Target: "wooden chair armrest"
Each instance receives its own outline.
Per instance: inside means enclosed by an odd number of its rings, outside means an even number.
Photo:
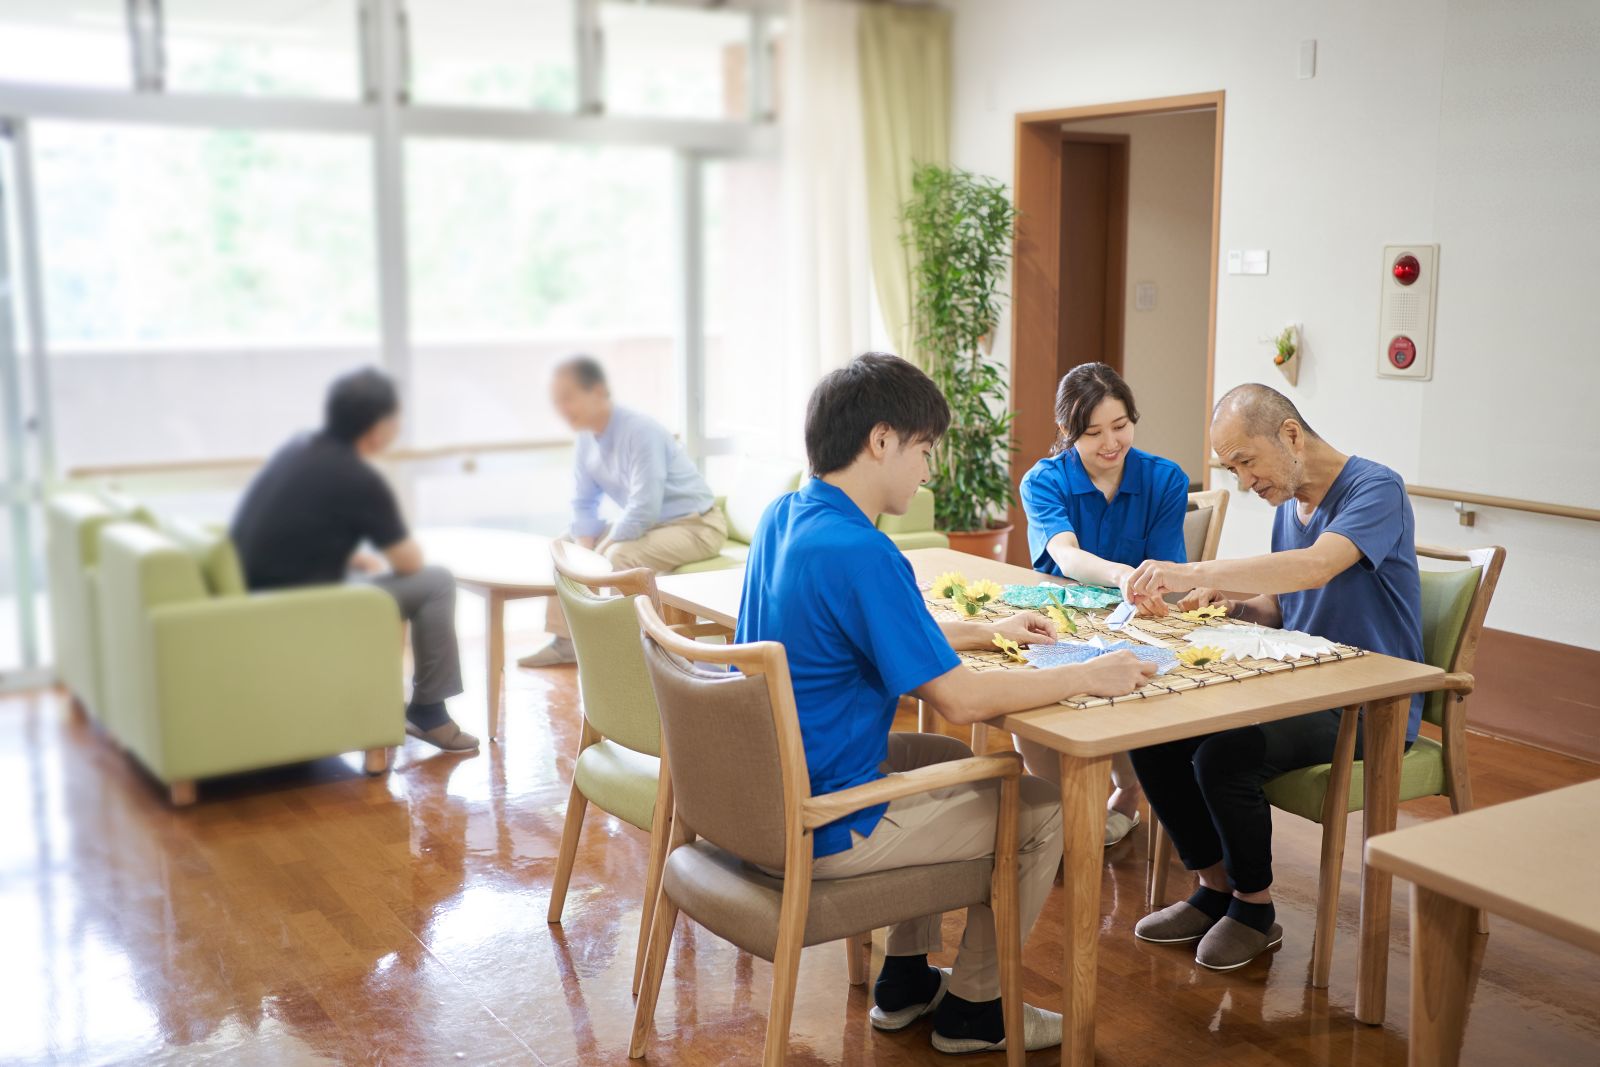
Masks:
[[[712,636],[724,636],[729,635],[733,632],[727,627],[719,623],[708,623],[682,624],[673,624],[669,628],[681,635],[687,637]]]
[[[1475,680],[1472,674],[1461,672],[1451,672],[1435,678],[1418,689],[1418,692],[1448,691],[1456,693],[1458,697],[1464,697],[1475,689]]]
[[[998,778],[1020,777],[1022,766],[1020,755],[1003,753],[944,762],[893,774],[878,780],[805,800],[802,810],[802,825],[808,830],[830,823],[862,809],[901,798],[955,785]]]

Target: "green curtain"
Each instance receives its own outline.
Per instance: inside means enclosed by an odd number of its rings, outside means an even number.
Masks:
[[[859,25],[861,84],[863,103],[869,237],[876,292],[886,327],[898,353],[922,363],[921,354],[913,351],[911,321],[910,251],[901,242],[901,207],[910,196],[913,168],[922,163],[947,164],[949,159],[951,60],[951,18],[947,10],[876,5],[861,10]]]

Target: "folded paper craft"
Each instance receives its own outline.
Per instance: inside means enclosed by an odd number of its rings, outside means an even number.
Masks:
[[[1122,598],[1117,590],[1097,586],[1083,585],[1064,586],[1051,583],[1040,583],[1036,585],[1005,585],[1002,601],[1010,606],[1027,609],[1041,609],[1050,604],[1083,610],[1100,609],[1120,603]]]
[[[1335,645],[1327,639],[1302,632],[1245,624],[1232,624],[1225,626],[1200,628],[1187,633],[1186,640],[1192,646],[1206,646],[1219,651],[1223,660],[1268,659],[1283,661],[1335,653]]]
[[[1161,676],[1179,665],[1177,654],[1166,648],[1136,645],[1126,641],[1108,641],[1097,637],[1087,642],[1062,642],[1052,645],[1034,645],[1023,650],[1023,655],[1037,668],[1050,668],[1082,663],[1112,651],[1130,651],[1139,659],[1155,663]]]

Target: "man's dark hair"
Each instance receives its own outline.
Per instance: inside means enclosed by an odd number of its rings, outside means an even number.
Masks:
[[[1319,435],[1311,428],[1292,401],[1280,392],[1268,386],[1256,383],[1247,383],[1231,389],[1215,405],[1212,418],[1213,424],[1226,411],[1240,415],[1243,419],[1246,432],[1252,437],[1266,437],[1276,441],[1281,427],[1289,419],[1295,420],[1308,437],[1320,439]]]
[[[1138,423],[1139,416],[1131,390],[1124,379],[1106,363],[1094,362],[1079,365],[1071,369],[1059,382],[1055,402],[1055,419],[1064,436],[1057,442],[1057,451],[1070,446],[1086,431],[1095,408],[1108,397],[1121,401],[1131,422]]]
[[[824,376],[809,398],[805,424],[805,442],[808,460],[813,476],[820,477],[848,467],[863,451],[875,426],[887,424],[905,442],[933,442],[942,437],[951,422],[949,406],[933,381],[916,366],[897,356],[873,351],[857,357],[846,366]]]
[[[586,391],[591,391],[597,387],[607,385],[604,369],[598,360],[586,354],[578,354],[566,358],[555,366],[555,373],[569,373],[578,385]]]
[[[381,421],[399,411],[399,396],[392,379],[377,368],[367,367],[341,375],[330,386],[326,399],[324,431],[331,436],[347,444],[353,444]]]

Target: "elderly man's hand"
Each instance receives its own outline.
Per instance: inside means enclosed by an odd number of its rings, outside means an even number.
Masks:
[[[1142,603],[1162,596],[1168,592],[1184,592],[1196,586],[1190,565],[1148,559],[1122,580],[1121,589],[1124,598]]]

